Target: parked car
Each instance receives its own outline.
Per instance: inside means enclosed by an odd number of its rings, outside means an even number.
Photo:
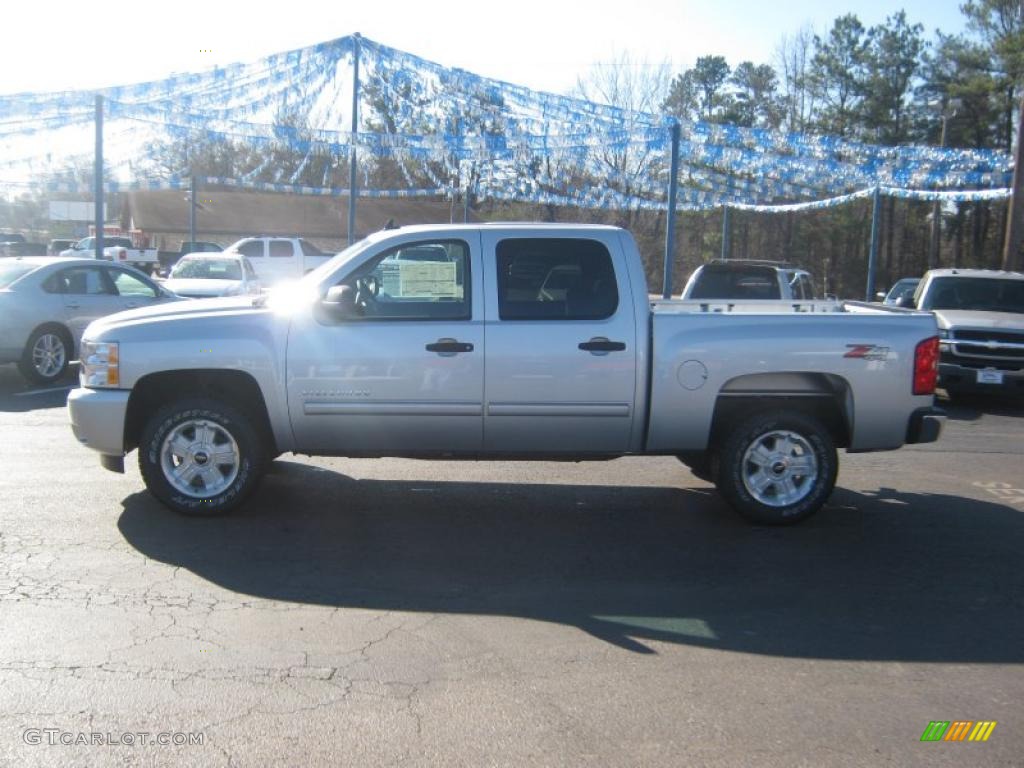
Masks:
[[[911,302],[911,306],[935,312],[940,338],[939,385],[951,395],[964,392],[979,392],[1024,395],[1024,273],[990,270],[960,269],[936,269],[925,273]]]
[[[59,238],[50,240],[47,249],[47,255],[54,256],[58,256],[64,251],[72,248],[76,241],[72,239],[63,239]]]
[[[15,243],[22,243],[26,242],[25,236],[19,233],[7,232],[0,232],[0,246]]]
[[[249,258],[258,275],[265,286],[286,280],[298,278],[332,258],[333,254],[326,254],[304,238],[265,237],[243,238],[228,246],[226,252],[239,253]]]
[[[57,257],[25,257],[0,261],[0,363],[17,363],[23,376],[32,383],[48,383],[60,378],[78,351],[80,339],[87,325],[95,319],[124,310],[148,306],[177,298],[137,271],[130,268],[98,262],[94,259],[73,259]]]
[[[720,260],[701,265],[690,277],[681,295],[681,299],[712,299],[763,300],[786,299],[812,300],[816,298],[813,281],[809,272],[779,263],[753,260]]]
[[[243,255],[236,253],[194,253],[183,257],[176,263],[163,286],[177,295],[188,298],[199,298],[261,293],[261,284],[249,260]]]
[[[912,302],[915,291],[920,282],[921,278],[903,278],[894,283],[888,292],[878,292],[875,297],[884,304],[888,306],[903,306],[908,307],[912,306]]]
[[[47,251],[47,246],[41,243],[22,241],[17,241],[0,244],[0,256],[9,257],[46,255]]]
[[[123,472],[125,453],[138,448],[141,475],[154,497],[180,513],[203,515],[225,512],[246,500],[271,458],[288,451],[313,455],[494,459],[605,459],[628,454],[674,455],[712,477],[723,496],[748,519],[771,524],[794,523],[819,509],[833,490],[838,464],[836,446],[853,451],[887,450],[937,439],[942,417],[932,406],[938,341],[931,314],[832,301],[800,308],[781,303],[649,302],[643,262],[632,235],[620,228],[585,225],[415,226],[374,233],[293,285],[258,297],[210,300],[140,310],[95,322],[85,334],[81,386],[67,401],[73,433],[82,444],[98,452],[104,468]]]

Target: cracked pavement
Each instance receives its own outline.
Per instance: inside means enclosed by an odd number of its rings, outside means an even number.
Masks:
[[[0,765],[208,766],[337,765],[598,765],[807,766],[840,765],[1019,766],[1024,752],[1024,501],[997,484],[1023,486],[1024,408],[958,406],[941,443],[897,453],[841,457],[840,487],[825,510],[805,525],[789,530],[754,529],[738,521],[704,484],[670,458],[628,459],[602,464],[502,464],[281,458],[246,509],[231,518],[192,521],[169,514],[145,493],[131,456],[125,476],[103,472],[92,453],[74,444],[59,394],[15,398],[16,373],[0,369],[0,755]],[[70,733],[203,733],[202,746],[26,744],[27,728],[51,728]],[[921,732],[934,719],[991,719],[1000,722],[986,744],[921,744]]]

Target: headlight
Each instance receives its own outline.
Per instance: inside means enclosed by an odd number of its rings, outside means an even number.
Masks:
[[[82,341],[80,355],[80,382],[83,387],[119,387],[119,344],[114,342],[94,342]]]
[[[948,339],[950,335],[948,329],[944,329],[940,328],[937,333],[940,339]]]

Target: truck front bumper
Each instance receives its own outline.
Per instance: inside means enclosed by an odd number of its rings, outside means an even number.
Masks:
[[[104,467],[116,471],[119,462],[113,460],[124,456],[124,430],[130,392],[126,390],[76,388],[68,396],[68,409],[72,430],[77,440],[82,444],[102,454],[101,463]]]
[[[935,442],[939,437],[946,418],[945,412],[939,408],[928,407],[918,409],[913,412],[909,421],[906,440],[906,444],[915,444]]]
[[[949,392],[962,393],[992,393],[1006,395],[1024,395],[1024,369],[1012,370],[993,364],[993,368],[1001,373],[1001,383],[991,383],[979,382],[979,370],[983,370],[985,366],[981,365],[966,366],[943,357],[940,361],[938,386]]]

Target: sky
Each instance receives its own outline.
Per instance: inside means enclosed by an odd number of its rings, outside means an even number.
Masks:
[[[929,40],[937,28],[948,34],[964,30],[958,0],[846,0],[840,3],[827,0],[673,0],[588,0],[545,0],[416,2],[371,0],[361,3],[316,0],[258,3],[229,0],[91,0],[8,0],[4,5],[4,42],[0,49],[0,93],[85,89],[157,79],[175,72],[197,71],[318,43],[357,32],[376,41],[452,67],[546,91],[566,93],[592,65],[626,52],[635,60],[671,61],[674,72],[683,71],[700,55],[723,54],[732,66],[744,60],[771,63],[780,39],[807,24],[823,34],[839,14],[855,13],[866,27],[879,23],[902,7],[911,22],[923,24]]]

